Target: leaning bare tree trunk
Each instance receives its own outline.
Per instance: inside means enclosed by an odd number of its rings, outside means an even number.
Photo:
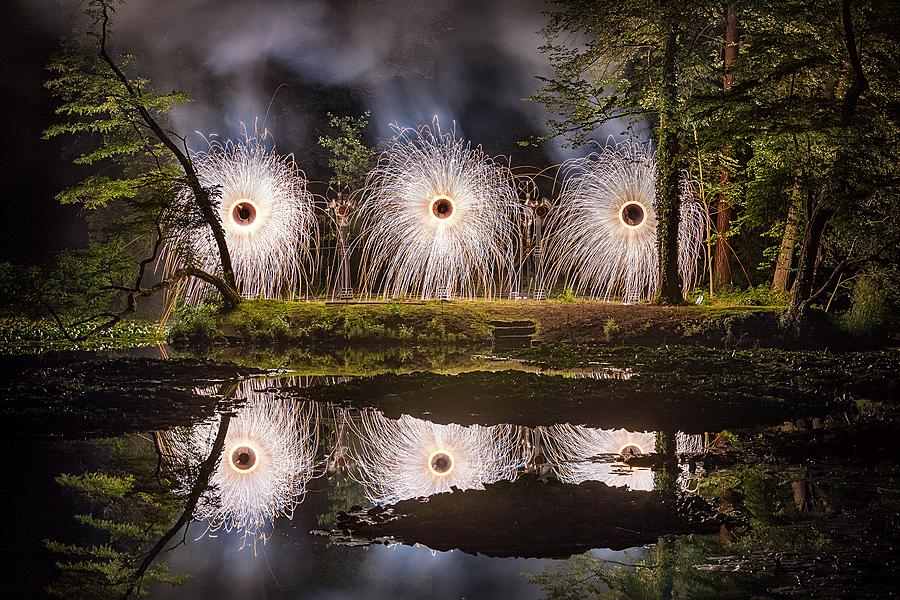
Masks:
[[[675,57],[676,53],[676,33],[673,22],[664,24],[668,29],[663,51],[663,65],[658,148],[657,153],[656,207],[657,215],[657,247],[659,267],[660,289],[655,303],[662,304],[679,304],[683,302],[682,284],[679,272],[678,247],[678,234],[680,218],[680,188],[678,162],[679,144],[675,119],[676,87]]]
[[[107,51],[109,24],[110,0],[97,0],[102,12],[98,55],[108,65],[116,79],[124,86],[131,101],[146,126],[156,138],[176,159],[184,171],[185,179],[204,220],[211,230],[219,253],[224,284],[234,290],[235,294],[223,294],[223,302],[226,309],[234,309],[242,298],[238,293],[233,266],[223,227],[209,192],[201,183],[188,153],[180,147],[155,119],[142,101],[139,93],[119,65],[113,59]]]
[[[772,292],[787,292],[791,269],[793,265],[793,257],[796,246],[797,228],[799,216],[798,203],[799,188],[795,187],[791,195],[791,199],[784,231],[778,256],[776,262],[775,271],[771,288]]]
[[[164,550],[175,535],[192,521],[198,503],[202,495],[209,487],[211,478],[224,448],[225,440],[230,423],[230,415],[226,413],[222,415],[214,441],[209,454],[200,466],[197,476],[192,485],[182,514],[169,530],[161,537],[136,568],[123,595],[123,600],[127,600],[133,594],[140,590],[142,580],[153,563]]]
[[[727,191],[731,176],[730,167],[726,164],[723,170],[721,180],[721,189],[718,200],[716,229],[718,236],[718,240],[715,246],[714,263],[714,271],[716,284],[720,287],[730,286],[732,282],[731,251],[726,239],[733,218],[734,212],[727,199]],[[725,44],[724,53],[724,79],[723,88],[726,93],[730,90],[734,82],[733,65],[737,54],[736,35],[737,22],[735,8],[733,3],[729,3],[727,9]],[[722,154],[727,158],[731,156],[731,148],[724,148]]]
[[[815,268],[826,224],[831,215],[831,211],[827,209],[825,205],[829,191],[826,185],[816,203],[808,209],[808,218],[799,255],[797,274],[796,280],[792,289],[791,308],[799,306],[812,294],[814,282]]]

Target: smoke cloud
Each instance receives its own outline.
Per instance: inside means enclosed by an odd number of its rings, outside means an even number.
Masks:
[[[455,124],[457,133],[483,146],[490,154],[507,154],[515,164],[540,163],[542,167],[585,152],[563,148],[563,140],[552,140],[538,151],[521,149],[517,141],[545,133],[548,114],[542,105],[524,99],[540,87],[537,76],[549,76],[553,70],[539,48],[545,40],[539,31],[546,25],[545,0],[338,0],[130,0],[116,10],[113,41],[119,50],[138,55],[138,71],[149,76],[158,90],[182,89],[194,100],[174,113],[175,128],[184,135],[199,132],[233,138],[240,133],[240,124],[265,126],[272,132],[281,151],[295,152],[302,167],[329,112],[352,114],[370,110],[372,127],[378,139],[392,136],[391,123],[406,126],[428,124],[436,115],[446,131]],[[63,4],[70,15],[79,13],[80,0],[43,0]],[[617,123],[597,134],[598,141],[624,128]],[[189,137],[192,146],[203,148],[202,139]],[[73,22],[56,12],[52,20]]]
[[[158,90],[183,89],[195,101],[174,114],[179,132],[214,132],[228,137],[239,133],[239,123],[265,122],[283,147],[286,130],[291,141],[303,139],[328,110],[339,112],[341,106],[371,111],[371,121],[379,137],[391,136],[390,123],[408,126],[430,122],[437,115],[445,129],[455,120],[458,132],[485,146],[490,153],[516,151],[515,140],[542,133],[548,116],[542,106],[523,99],[540,87],[536,76],[550,74],[550,66],[538,47],[544,42],[539,30],[545,25],[544,0],[432,0],[362,1],[288,0],[276,1],[246,0],[132,0],[119,7],[114,18],[114,44],[121,50],[137,54],[139,72],[148,74]],[[77,14],[76,0],[66,0],[64,9]]]

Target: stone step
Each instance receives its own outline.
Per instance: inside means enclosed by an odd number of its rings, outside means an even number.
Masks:
[[[494,341],[494,347],[501,349],[523,348],[527,348],[531,347],[532,340],[530,335],[521,335],[519,336],[511,336],[495,338]]]
[[[535,326],[535,322],[531,320],[511,320],[507,321],[495,320],[487,322],[491,325],[495,327],[516,327],[531,326]]]
[[[536,325],[531,325],[529,326],[494,327],[493,334],[495,338],[502,337],[528,335],[532,335],[536,333]]]

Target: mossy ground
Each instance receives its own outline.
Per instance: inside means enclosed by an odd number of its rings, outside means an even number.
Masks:
[[[346,344],[379,345],[451,344],[474,346],[490,344],[492,340],[492,321],[530,320],[537,324],[536,341],[581,344],[635,344],[654,345],[674,343],[699,344],[723,348],[793,345],[778,330],[779,306],[714,305],[664,307],[644,304],[626,305],[587,300],[509,301],[351,302],[344,303],[254,300],[244,302],[234,311],[222,315],[212,306],[179,310],[170,331],[172,341],[201,343],[218,342],[236,345],[286,343],[334,347]],[[833,347],[851,343],[824,320],[825,325],[807,345]]]

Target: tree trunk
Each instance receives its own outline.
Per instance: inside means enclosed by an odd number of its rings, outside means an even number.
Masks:
[[[734,214],[733,208],[729,204],[727,198],[727,190],[731,176],[730,167],[726,164],[723,170],[721,180],[721,189],[718,200],[716,229],[720,240],[715,244],[714,266],[715,282],[719,287],[730,286],[732,282],[731,251],[726,239]],[[729,3],[727,9],[724,57],[724,77],[723,90],[727,93],[731,88],[734,82],[733,65],[737,54],[736,35],[737,24],[735,7],[733,3]],[[731,155],[731,148],[724,148],[722,154],[728,159]]]
[[[225,285],[235,290],[235,294],[223,294],[223,302],[226,310],[234,309],[241,300],[237,287],[230,252],[226,241],[225,232],[209,192],[201,185],[189,154],[176,143],[156,120],[142,101],[141,95],[119,66],[108,53],[106,45],[109,33],[110,0],[100,0],[99,5],[101,9],[101,33],[99,41],[99,56],[110,68],[115,76],[125,88],[141,118],[157,139],[175,158],[183,168],[188,185],[205,222],[209,225],[216,243],[222,268],[222,275]]]
[[[722,191],[720,191],[717,207],[716,227],[717,239],[714,249],[714,269],[715,283],[719,289],[732,285],[731,250],[726,239],[734,213],[732,208],[727,202],[725,190],[729,184],[730,174],[728,167],[724,168],[721,180]],[[723,155],[729,156],[727,152],[723,149]]]
[[[825,207],[825,199],[829,193],[827,184],[821,192],[821,196],[808,212],[807,221],[802,244],[799,254],[796,280],[792,289],[790,308],[786,317],[786,324],[791,328],[796,329],[801,325],[806,307],[805,302],[812,294],[814,286],[814,274],[816,262],[825,228],[832,212]]]
[[[810,304],[814,301],[814,272],[820,252],[823,234],[832,212],[828,207],[828,201],[833,194],[844,194],[849,186],[845,152],[839,147],[833,167],[822,188],[816,203],[808,209],[808,221],[798,263],[797,280],[792,291],[790,307],[782,319],[782,327],[799,332]],[[857,49],[852,17],[852,0],[843,0],[841,14],[844,40],[851,69],[849,85],[843,97],[841,111],[841,126],[847,129],[853,122],[860,97],[869,87]]]
[[[793,263],[793,256],[796,246],[797,229],[799,213],[798,204],[799,187],[795,187],[792,192],[787,218],[779,252],[776,263],[775,271],[771,288],[772,292],[787,292],[790,274]]]
[[[675,119],[676,101],[676,70],[675,61],[677,46],[676,32],[673,23],[669,22],[663,24],[668,29],[663,49],[663,63],[657,156],[656,206],[657,218],[657,246],[660,289],[655,303],[662,304],[683,304],[682,284],[679,272],[678,247],[678,234],[680,218],[680,187],[678,163],[679,144]]]
[[[180,517],[143,558],[140,564],[136,567],[124,594],[122,598],[127,599],[134,593],[140,591],[142,580],[153,563],[165,549],[173,537],[184,527],[189,525],[193,519],[196,507],[203,493],[209,488],[210,480],[224,449],[225,440],[230,423],[231,414],[225,413],[221,417],[217,433],[209,454],[200,465],[197,476],[193,483],[185,504],[185,508]]]

